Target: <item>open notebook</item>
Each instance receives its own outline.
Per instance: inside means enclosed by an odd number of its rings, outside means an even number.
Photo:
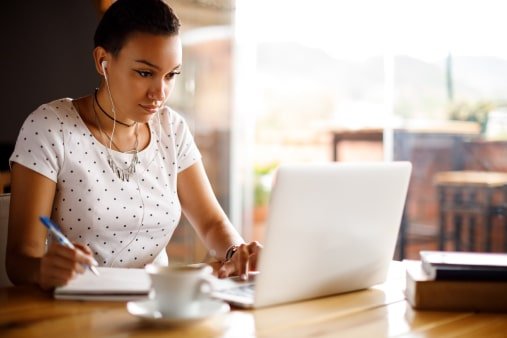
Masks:
[[[85,273],[79,276],[64,286],[55,288],[54,293],[54,297],[58,299],[100,300],[108,301],[109,300],[131,300],[145,298],[149,296],[151,284],[150,278],[143,269],[134,269],[98,267],[99,276],[94,275],[90,270],[86,269]]]

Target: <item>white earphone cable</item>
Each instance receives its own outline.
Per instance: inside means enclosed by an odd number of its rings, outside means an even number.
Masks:
[[[105,70],[105,66],[104,69],[104,76],[108,93],[109,98],[111,103],[113,116],[113,126],[111,134],[111,138],[109,140],[109,149],[111,149],[112,145],[112,139],[114,138],[114,134],[116,125],[116,111],[113,99],[111,93],[108,81]]]
[[[110,262],[109,266],[112,267],[120,255],[126,249],[132,244],[139,234],[144,222],[145,210],[145,203],[142,195],[141,186],[138,179],[138,175],[134,175],[134,181],[135,181],[141,202],[142,208],[142,213],[139,224],[135,233],[132,237],[130,241],[123,246],[117,253]],[[111,103],[113,115],[113,127],[109,144],[109,148],[111,149],[113,136],[115,131],[116,121],[116,111],[114,103],[105,70],[105,67],[103,67],[105,80],[109,98]],[[159,128],[158,137],[158,142],[160,145],[161,139],[161,132],[162,126],[161,122],[160,111],[165,105],[167,101],[168,97],[166,97],[157,112],[157,116]],[[152,163],[156,156],[149,162],[147,167]]]

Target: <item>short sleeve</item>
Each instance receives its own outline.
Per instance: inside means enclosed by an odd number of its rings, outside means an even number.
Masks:
[[[174,138],[176,150],[176,156],[178,165],[177,169],[178,173],[184,170],[200,160],[201,156],[200,152],[189,129],[188,125],[185,121],[180,115],[173,112],[172,117],[173,115],[172,121],[174,133]]]
[[[10,164],[14,162],[18,163],[57,182],[59,170],[62,166],[64,159],[63,122],[58,117],[49,105],[43,105],[28,116],[21,129],[17,139],[14,151],[9,160]]]

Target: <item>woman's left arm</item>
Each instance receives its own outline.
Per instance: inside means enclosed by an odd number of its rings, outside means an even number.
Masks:
[[[217,258],[222,258],[223,263],[218,272],[219,277],[225,277],[231,275],[238,275],[246,279],[249,271],[257,270],[257,258],[262,247],[257,241],[246,243],[230,222],[217,200],[204,169],[202,162],[200,161],[179,173],[177,182],[178,194],[182,207],[183,212],[204,242],[209,250],[213,250],[216,254]],[[230,260],[225,261],[226,251],[233,246],[235,246],[235,252]]]

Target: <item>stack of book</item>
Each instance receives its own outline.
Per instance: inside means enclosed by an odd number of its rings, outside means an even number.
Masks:
[[[507,254],[433,251],[420,251],[420,261],[410,260],[404,260],[406,271],[406,298],[413,308],[420,310],[491,311],[507,311]]]

